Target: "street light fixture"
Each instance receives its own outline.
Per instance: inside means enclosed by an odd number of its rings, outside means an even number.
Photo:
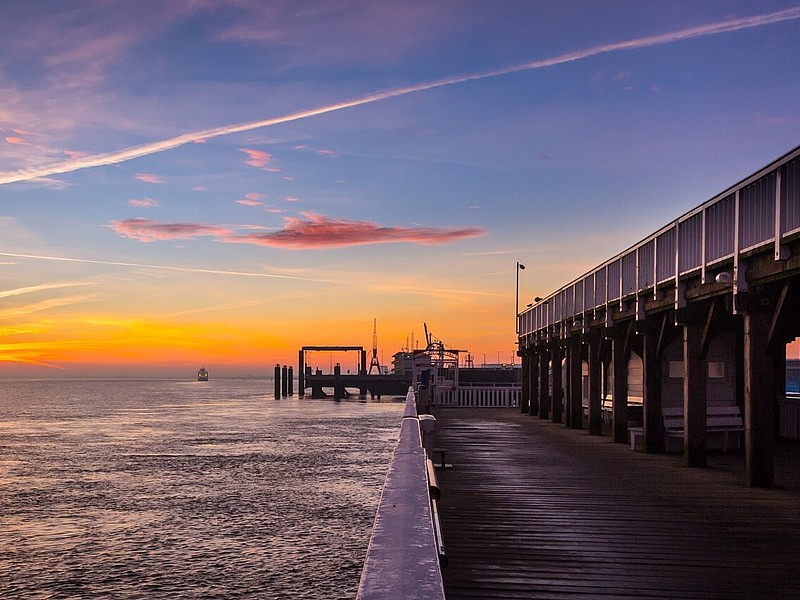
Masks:
[[[516,263],[516,292],[515,297],[516,301],[515,324],[515,330],[516,334],[519,334],[519,271],[525,269],[524,265],[518,261]]]

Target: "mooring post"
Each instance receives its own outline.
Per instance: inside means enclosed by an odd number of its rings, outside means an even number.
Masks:
[[[344,396],[343,390],[341,386],[341,367],[338,362],[334,367],[334,399],[337,400],[342,399]]]
[[[292,396],[293,394],[293,367],[288,365],[287,387],[288,392],[288,396]]]
[[[300,397],[304,397],[305,393],[305,377],[306,371],[304,357],[304,351],[301,349],[298,354],[299,361],[298,378],[298,392]]]
[[[281,371],[280,364],[276,364],[274,371],[274,395],[276,399],[280,398],[281,380]]]
[[[288,395],[288,373],[287,366],[283,364],[282,371],[282,387],[281,385],[282,396],[285,397]]]

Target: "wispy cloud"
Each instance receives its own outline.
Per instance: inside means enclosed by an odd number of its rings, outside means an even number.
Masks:
[[[64,283],[44,284],[33,286],[29,286],[7,290],[0,291],[0,298],[4,298],[40,292],[73,287],[91,285],[86,282],[62,282]]]
[[[236,199],[236,203],[246,206],[254,207],[259,206],[263,206],[263,201],[264,195],[257,193],[247,193],[244,198],[237,200]]]
[[[158,206],[158,201],[154,199],[149,198],[145,198],[139,199],[133,198],[128,201],[128,204],[135,207],[144,208],[150,208]]]
[[[148,243],[156,241],[183,240],[204,236],[223,237],[232,234],[229,229],[217,226],[188,223],[162,223],[146,219],[138,218],[119,221],[114,221],[108,226],[114,231],[122,236]]]
[[[5,252],[0,252],[0,256],[23,259],[45,261],[94,265],[115,266],[127,268],[139,268],[188,273],[228,276],[281,279],[322,283],[340,284],[342,282],[332,280],[261,272],[209,269],[142,263],[93,259],[47,255],[26,254]]]
[[[241,234],[229,227],[192,223],[165,223],[139,218],[113,222],[108,226],[119,235],[144,242],[183,240],[199,237],[212,237],[221,242],[245,244],[288,249],[310,249],[344,247],[360,245],[403,242],[425,245],[443,244],[483,235],[485,231],[479,228],[389,227],[369,222],[330,218],[310,212],[302,213],[304,218],[284,217],[284,228],[277,231]]]
[[[137,173],[135,177],[138,180],[147,183],[156,184],[160,184],[164,181],[158,176],[154,174],[148,173]]]
[[[270,172],[280,172],[280,169],[271,165],[272,155],[266,151],[254,149],[241,148],[240,151],[246,154],[248,157],[245,164]]]
[[[0,184],[31,180],[36,178],[88,168],[114,164],[173,149],[200,139],[205,140],[222,136],[309,118],[419,92],[472,81],[503,76],[510,74],[541,69],[573,62],[608,53],[664,45],[691,39],[765,26],[786,21],[800,19],[800,7],[793,7],[781,11],[721,21],[651,36],[606,44],[563,54],[552,57],[482,72],[455,76],[410,86],[388,90],[337,103],[296,112],[277,117],[192,132],[164,140],[132,147],[113,152],[89,156],[51,164],[0,173]]]

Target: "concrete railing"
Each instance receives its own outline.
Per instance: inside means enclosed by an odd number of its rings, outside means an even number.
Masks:
[[[409,389],[399,440],[392,457],[374,522],[373,530],[361,576],[357,598],[361,600],[394,600],[410,598],[421,598],[433,600],[445,600],[440,565],[439,548],[429,487],[427,457],[423,447],[414,391]]]

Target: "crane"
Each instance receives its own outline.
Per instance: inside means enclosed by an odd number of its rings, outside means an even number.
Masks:
[[[374,317],[373,333],[372,356],[371,355],[370,365],[368,370],[368,374],[372,374],[373,368],[377,369],[377,374],[381,374],[381,369],[377,353],[377,319]]]

